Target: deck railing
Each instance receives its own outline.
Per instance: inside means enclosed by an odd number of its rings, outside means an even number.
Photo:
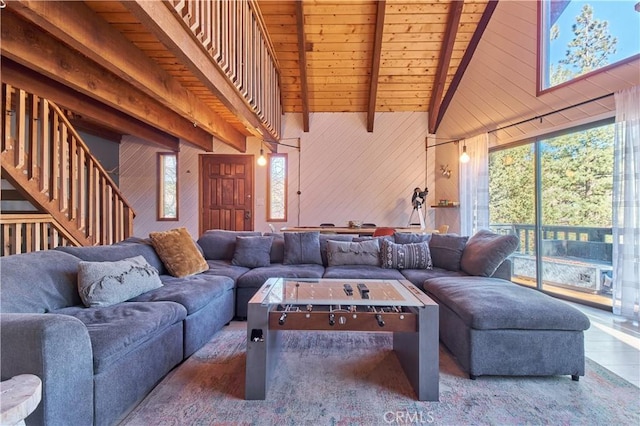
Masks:
[[[176,12],[248,103],[274,138],[279,139],[281,126],[282,113],[280,79],[280,72],[274,50],[265,30],[261,15],[255,1],[183,0],[172,0],[171,2]]]
[[[134,212],[102,166],[92,154],[66,117],[65,112],[53,103],[19,88],[2,83],[2,132],[0,149],[3,177],[9,180],[39,211],[49,213],[59,227],[64,230],[75,244],[82,245],[109,244],[120,241],[132,235]]]

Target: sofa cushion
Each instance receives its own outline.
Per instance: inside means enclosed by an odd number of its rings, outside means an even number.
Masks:
[[[96,262],[105,261],[116,261],[137,256],[142,255],[150,265],[156,268],[161,275],[167,273],[164,264],[154,249],[150,239],[144,239],[135,237],[131,237],[123,241],[109,245],[87,246],[83,247],[67,246],[56,247],[56,249],[73,255],[83,260]]]
[[[235,250],[236,236],[260,236],[261,232],[249,231],[238,231],[220,230],[219,229],[205,231],[197,241],[198,245],[202,248],[204,256],[207,260],[232,260]]]
[[[203,272],[203,274],[210,275],[223,276],[231,278],[235,281],[243,274],[251,269],[246,267],[240,266],[232,265],[230,260],[206,260],[209,266],[208,270]]]
[[[393,269],[387,269],[379,266],[361,265],[343,265],[341,266],[329,266],[325,268],[323,278],[350,279],[404,279],[400,271]]]
[[[472,276],[465,277],[445,277],[429,279],[424,284],[424,290],[439,304],[443,304],[456,313],[467,326],[474,329],[575,330],[585,330],[589,328],[589,320],[584,314],[566,303],[535,290],[518,285],[502,279]]]
[[[517,249],[519,242],[517,235],[502,235],[496,234],[488,230],[480,230],[468,240],[463,252],[460,263],[461,269],[470,275],[483,276],[488,277],[492,275],[503,261]]]
[[[431,269],[433,268],[428,242],[404,244],[398,244],[388,241],[383,241],[380,255],[381,257],[382,267],[394,269]]]
[[[0,257],[0,286],[1,290],[0,305],[0,313],[46,313],[57,309],[82,304],[77,288],[77,271],[80,259],[69,254],[53,250],[48,250]]]
[[[238,279],[236,283],[237,288],[259,288],[265,283],[267,279],[280,277],[285,278],[322,278],[325,269],[324,266],[315,264],[286,265],[282,264],[271,264],[270,266],[251,269],[240,277]]]
[[[73,316],[85,324],[89,333],[93,353],[94,373],[98,374],[143,343],[151,339],[157,334],[165,330],[174,324],[183,320],[186,316],[186,309],[178,303],[170,302],[156,302],[152,303],[140,302],[127,302],[106,307],[86,308],[73,307],[60,310],[55,312]]]
[[[380,266],[380,248],[377,240],[372,240],[360,242],[335,241],[329,240],[327,243],[327,252],[328,266],[355,265],[361,265]]]
[[[284,235],[280,233],[265,233],[264,236],[272,236],[272,241],[270,253],[270,263],[282,263],[284,259]]]
[[[322,265],[327,266],[328,264],[327,249],[327,245],[328,241],[354,241],[354,236],[349,234],[323,234],[321,233],[319,238],[320,240],[320,248],[322,261]]]
[[[451,271],[444,269],[435,267],[431,269],[405,269],[399,270],[405,279],[406,279],[421,289],[423,289],[423,285],[426,280],[439,277],[466,277],[468,275],[462,271]]]
[[[431,238],[431,233],[425,234],[414,233],[404,232],[396,232],[394,235],[394,242],[397,244],[407,244],[416,243],[429,242]]]
[[[146,262],[143,256],[134,257],[113,262],[96,262],[80,261],[78,268],[78,291],[85,306],[89,307],[108,306],[121,302],[162,286],[157,270]]]
[[[288,232],[284,234],[285,246],[284,257],[283,264],[287,265],[306,264],[315,264],[322,265],[322,260],[320,251],[319,232]]]
[[[161,276],[163,287],[144,293],[130,301],[143,302],[170,301],[178,303],[185,307],[189,316],[198,311],[215,299],[221,296],[228,291],[234,288],[234,282],[230,277],[216,276],[204,273],[185,277],[179,278],[168,275]]]
[[[194,274],[199,273],[208,269],[208,265],[185,227],[159,232],[153,232],[149,234],[152,243],[158,255],[162,260],[168,272],[175,277],[183,277]]]
[[[243,237],[237,236],[236,241],[234,255],[231,263],[234,265],[252,268],[270,265],[270,254],[273,238],[270,236],[263,236]]]
[[[433,266],[451,271],[459,271],[462,254],[467,242],[468,237],[448,234],[444,235],[432,234],[429,244],[432,262]]]

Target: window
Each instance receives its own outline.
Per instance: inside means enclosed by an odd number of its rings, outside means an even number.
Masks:
[[[498,233],[514,233],[520,238],[520,246],[512,257],[513,281],[559,295],[611,307],[612,270],[612,204],[614,125],[606,121],[548,136],[514,146],[502,147],[491,151],[489,158],[490,227]]]
[[[158,213],[158,221],[178,221],[178,159],[176,153],[158,153],[158,195],[157,199]]]
[[[539,41],[540,45],[538,58],[539,78],[538,87],[542,91],[590,74],[607,67],[635,59],[640,56],[640,9],[636,1],[588,0],[545,0],[539,3]]]
[[[287,154],[268,154],[267,201],[267,221],[276,221],[283,222],[287,221],[287,193],[288,189],[287,180]]]

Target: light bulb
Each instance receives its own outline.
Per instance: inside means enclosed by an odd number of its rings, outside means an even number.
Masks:
[[[265,166],[267,163],[267,161],[264,155],[263,149],[260,149],[260,155],[258,159],[257,160],[257,164],[260,166]]]
[[[463,152],[460,157],[460,161],[461,163],[465,163],[469,162],[470,158],[467,152],[466,151],[466,146],[467,145],[463,146]]]

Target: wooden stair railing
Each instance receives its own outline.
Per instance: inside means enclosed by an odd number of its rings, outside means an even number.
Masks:
[[[50,214],[45,214],[37,213],[35,214],[1,214],[0,219],[0,255],[4,256],[21,253],[27,253],[36,251],[52,249],[59,246],[78,245],[80,244],[56,222]]]
[[[51,101],[3,83],[2,88],[2,104],[3,108],[0,153],[2,164],[2,177],[10,181],[39,211],[48,213],[69,241],[77,245],[113,244],[133,234],[133,220],[135,213],[115,184],[67,119],[64,112]]]

